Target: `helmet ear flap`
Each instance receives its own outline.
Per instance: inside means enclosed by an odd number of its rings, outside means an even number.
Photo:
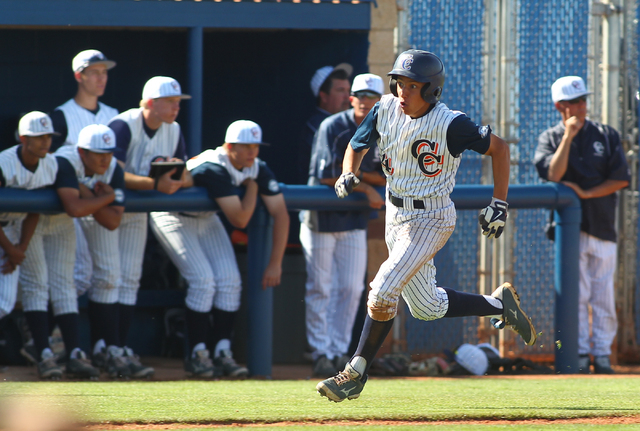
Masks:
[[[396,80],[395,76],[391,76],[389,83],[389,88],[391,93],[396,97],[398,96],[397,87],[397,78]]]
[[[430,92],[428,91],[431,86],[431,82],[426,82],[423,86],[421,90],[421,95],[422,99],[428,102],[431,98]]]

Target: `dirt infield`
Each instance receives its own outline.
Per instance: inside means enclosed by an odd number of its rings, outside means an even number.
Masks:
[[[549,420],[545,419],[511,420],[478,420],[456,421],[341,421],[305,422],[285,422],[252,424],[244,423],[235,423],[183,424],[179,423],[157,424],[126,424],[116,425],[104,424],[84,426],[80,429],[91,431],[96,430],[172,430],[202,428],[223,428],[238,427],[257,428],[269,426],[274,427],[284,427],[297,425],[316,426],[324,425],[341,426],[394,426],[409,425],[414,426],[447,425],[453,426],[458,425],[562,425],[566,424],[573,425],[585,424],[590,425],[631,425],[640,424],[640,416],[632,416],[628,417],[609,417],[566,419]]]

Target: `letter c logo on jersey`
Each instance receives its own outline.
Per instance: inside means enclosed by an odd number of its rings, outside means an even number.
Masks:
[[[428,177],[433,177],[439,175],[442,171],[443,155],[438,154],[439,145],[436,141],[435,143],[428,140],[418,140],[412,144],[411,150],[412,156],[418,160],[418,165],[423,174]]]

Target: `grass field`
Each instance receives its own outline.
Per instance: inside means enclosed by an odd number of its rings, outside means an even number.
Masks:
[[[499,378],[371,379],[360,399],[332,404],[315,392],[315,381],[255,381],[91,382],[0,382],[0,394],[5,399],[34,399],[36,404],[48,402],[67,409],[82,422],[95,424],[91,429],[107,429],[119,424],[125,429],[134,427],[125,424],[165,424],[165,429],[224,425],[228,427],[287,422],[292,424],[263,427],[259,429],[309,430],[311,424],[324,424],[324,428],[414,430],[426,425],[424,421],[447,421],[451,424],[432,423],[431,427],[437,429],[477,430],[515,428],[524,430],[541,429],[567,430],[582,429],[606,430],[611,429],[640,429],[640,376],[612,377],[555,377]],[[614,424],[558,422],[550,424],[516,422],[531,419],[553,419],[598,418],[630,418],[631,423]],[[489,424],[467,422],[471,420],[492,420]],[[495,420],[507,420],[515,422],[503,423]]]

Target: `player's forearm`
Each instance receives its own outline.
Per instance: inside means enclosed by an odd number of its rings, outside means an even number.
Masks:
[[[72,217],[83,217],[94,213],[101,208],[112,203],[115,198],[115,194],[113,193],[108,194],[85,199],[80,198],[66,199],[62,199],[63,206],[67,214]]]
[[[120,206],[106,206],[96,211],[93,215],[95,220],[101,225],[107,229],[112,231],[119,227],[122,217],[124,211],[124,207]]]
[[[555,182],[559,182],[565,174],[568,166],[569,156],[570,151],[571,139],[565,135],[562,140],[556,151],[552,157],[549,165],[547,177],[549,181]]]
[[[134,190],[153,190],[155,186],[155,181],[153,178],[140,176],[127,172],[124,173],[125,184],[126,188]]]
[[[500,138],[492,134],[491,141],[490,152],[489,154],[492,159],[492,168],[494,188],[493,195],[496,198],[506,201],[508,193],[510,169],[510,152],[508,144]]]
[[[364,150],[359,152],[354,151],[350,144],[347,147],[343,161],[343,168],[342,172],[345,173],[351,172],[356,173],[359,169],[364,156],[368,150]]]
[[[25,252],[36,229],[40,214],[36,213],[29,213],[22,223],[21,231],[21,235],[20,239],[19,246]]]
[[[599,185],[585,191],[585,198],[588,199],[597,198],[610,195],[628,186],[629,182],[628,181],[612,180],[608,179]]]
[[[194,183],[192,175],[191,175],[190,171],[186,170],[185,170],[183,174],[182,183],[182,188],[186,188],[193,187]]]
[[[290,219],[287,211],[279,211],[274,217],[274,221],[272,237],[272,247],[270,259],[270,264],[278,265],[281,266],[286,248],[288,238]]]

